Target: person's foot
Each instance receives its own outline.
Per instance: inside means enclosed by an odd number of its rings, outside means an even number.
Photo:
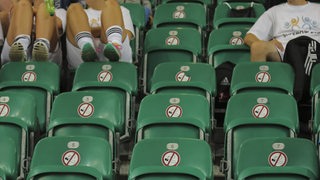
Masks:
[[[87,43],[83,46],[81,56],[83,61],[87,62],[91,61],[95,61],[98,58],[96,52],[94,48],[90,43]]]
[[[35,43],[33,47],[32,54],[32,59],[36,61],[47,61],[49,58],[49,50],[47,46],[44,42],[39,41]]]
[[[117,61],[119,60],[121,56],[121,52],[120,52],[122,48],[122,46],[116,43],[113,43],[109,42],[105,45],[104,50],[104,56],[110,60],[111,61]]]
[[[26,51],[24,50],[23,45],[19,42],[14,42],[11,46],[11,47],[9,51],[9,57],[11,61],[25,61],[27,57]]]

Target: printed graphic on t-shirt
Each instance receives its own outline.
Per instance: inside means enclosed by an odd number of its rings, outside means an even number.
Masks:
[[[284,27],[286,29],[292,31],[288,31],[282,34],[282,35],[285,39],[287,36],[308,35],[306,34],[313,35],[320,35],[320,32],[318,32],[318,28],[319,24],[320,23],[315,20],[310,19],[312,18],[306,17],[293,17],[289,22],[285,22]]]

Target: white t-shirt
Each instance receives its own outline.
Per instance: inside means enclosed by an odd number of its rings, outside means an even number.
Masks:
[[[300,36],[307,36],[312,38],[320,42],[320,4],[308,2],[307,4],[298,6],[289,5],[288,3],[284,3],[270,8],[265,13],[261,15],[257,21],[251,28],[248,32],[254,34],[258,38],[262,40],[268,41],[273,39],[277,39],[283,46],[285,48],[289,40],[296,38]],[[282,58],[284,53],[279,51],[279,52]]]

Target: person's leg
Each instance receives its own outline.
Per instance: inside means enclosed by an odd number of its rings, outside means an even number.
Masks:
[[[30,41],[30,36],[32,31],[33,19],[33,14],[32,5],[30,1],[28,0],[20,0],[19,2],[15,4],[12,10],[9,28],[8,30],[7,39],[8,43],[11,47],[9,53],[10,60],[14,61],[18,61],[25,60],[27,55],[27,50],[31,40]]]
[[[281,58],[277,49],[275,46],[268,42],[262,41],[257,41],[253,43],[252,44],[250,48],[251,54],[251,61],[253,62],[257,62],[274,61],[281,61]]]
[[[56,20],[55,16],[50,16],[49,12],[47,11],[45,3],[43,3],[39,5],[36,16],[36,38],[35,42],[33,46],[32,57],[33,60],[40,61],[44,61],[48,60],[49,55],[49,51],[52,52],[55,50],[58,40],[58,31],[56,27]]]
[[[9,25],[9,12],[5,11],[1,11],[3,12],[0,12],[0,20],[2,28],[3,36],[5,38],[7,34]]]
[[[67,14],[67,28],[66,35],[67,33],[67,38],[72,45],[81,49],[81,56],[83,61],[93,61],[97,59],[97,55],[95,51],[93,40],[93,37],[91,33],[91,29],[89,25],[87,13],[83,10],[81,3],[73,3],[68,7]]]
[[[104,54],[108,59],[112,61],[116,61],[120,59],[121,54],[120,52],[122,48],[122,43],[126,37],[126,32],[124,26],[123,18],[121,10],[119,4],[116,0],[109,0],[107,1],[106,2],[106,6],[103,8],[101,16],[101,22],[102,26],[101,31],[101,41],[106,44],[104,50]]]

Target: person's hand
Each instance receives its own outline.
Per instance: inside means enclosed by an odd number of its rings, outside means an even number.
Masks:
[[[278,49],[283,52],[284,50],[284,48],[282,44],[276,39],[273,39],[269,42],[271,43]]]

